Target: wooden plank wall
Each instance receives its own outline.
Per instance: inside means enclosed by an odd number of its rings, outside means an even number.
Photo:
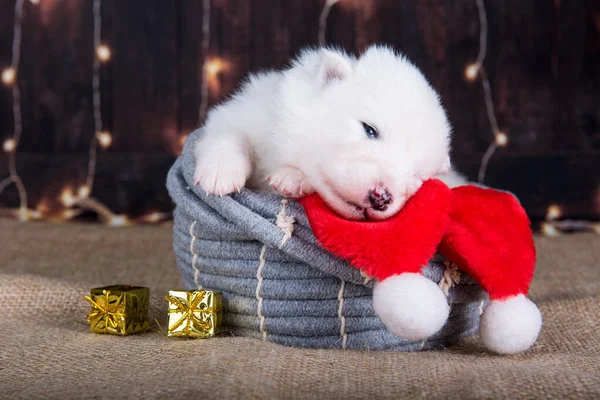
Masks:
[[[485,183],[516,192],[534,219],[543,218],[550,203],[561,204],[567,217],[599,219],[600,211],[600,2],[593,0],[571,1],[549,0],[485,0],[489,25],[487,67],[499,124],[509,137],[509,145],[493,155]],[[166,172],[180,148],[180,138],[197,127],[202,73],[202,0],[102,0],[102,40],[110,46],[113,58],[101,68],[103,124],[113,135],[113,146],[99,154],[96,184],[93,194],[117,213],[135,215],[172,208],[164,186]],[[23,136],[18,154],[18,167],[29,192],[29,207],[61,208],[58,198],[62,188],[84,183],[89,143],[94,134],[92,94],[93,25],[92,0],[41,0],[39,6],[25,1],[21,66],[17,76],[22,92]],[[492,140],[481,84],[464,80],[464,67],[477,57],[479,28],[476,0],[342,0],[331,9],[327,32],[328,42],[356,53],[375,42],[387,43],[405,52],[423,71],[440,93],[455,131],[454,157],[458,169],[475,179],[482,155]],[[221,74],[219,93],[210,97],[213,104],[232,91],[248,71],[283,66],[301,47],[317,43],[319,15],[325,0],[211,0],[209,54],[227,59],[230,67]],[[15,0],[0,0],[0,68],[10,64]],[[0,141],[13,135],[12,98],[9,88],[0,87]],[[0,206],[18,205],[17,190],[9,189],[0,198]],[[8,174],[6,154],[0,154],[0,179]]]

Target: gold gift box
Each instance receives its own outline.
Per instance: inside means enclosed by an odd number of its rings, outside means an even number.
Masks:
[[[217,333],[220,326],[222,314],[222,294],[219,292],[200,290],[192,291],[179,291],[171,290],[166,298],[168,302],[168,324],[167,336],[172,337],[181,337],[208,338],[213,336]]]
[[[87,318],[92,332],[120,335],[128,335],[143,332],[149,328],[148,318],[149,288],[127,285],[115,285],[91,289],[91,295],[85,297],[91,304],[91,311]]]

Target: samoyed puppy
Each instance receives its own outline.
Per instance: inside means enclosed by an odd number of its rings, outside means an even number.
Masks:
[[[337,49],[325,48],[304,50],[288,69],[251,75],[239,91],[229,100],[211,109],[194,149],[196,162],[195,183],[208,193],[222,196],[245,188],[274,190],[288,197],[299,197],[316,191],[337,213],[349,219],[365,219],[380,220],[395,215],[427,178],[438,177],[454,186],[464,183],[464,179],[452,172],[449,156],[451,129],[438,95],[422,74],[411,62],[388,47],[373,46],[357,59]]]

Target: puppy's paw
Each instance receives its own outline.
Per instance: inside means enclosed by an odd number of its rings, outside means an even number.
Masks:
[[[269,185],[276,191],[287,197],[295,198],[303,196],[314,192],[314,188],[309,183],[304,173],[294,167],[285,166],[279,169],[267,178]]]
[[[221,157],[220,158],[208,156],[209,157],[199,157],[195,167],[194,180],[195,184],[200,186],[207,193],[221,196],[242,190],[251,171],[250,161],[245,157],[241,156]]]

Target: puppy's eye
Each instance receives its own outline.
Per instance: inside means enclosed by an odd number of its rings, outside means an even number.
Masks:
[[[371,139],[377,139],[379,138],[379,134],[375,128],[363,122],[362,121],[362,125],[367,136],[368,137]]]

